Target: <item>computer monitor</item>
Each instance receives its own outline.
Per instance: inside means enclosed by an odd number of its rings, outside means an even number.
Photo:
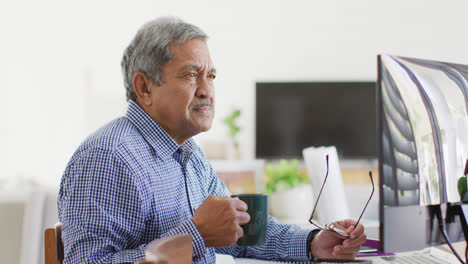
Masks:
[[[313,146],[335,146],[340,158],[349,159],[377,159],[376,124],[376,86],[375,81],[346,81],[338,82],[257,82],[256,87],[256,158],[267,159],[295,158],[302,159],[302,149]]]
[[[457,189],[457,180],[464,175],[465,164],[468,158],[468,65],[464,65],[411,58],[383,55],[378,57],[378,112],[378,132],[380,187],[380,247],[383,252],[397,252],[415,250],[445,242],[439,228],[438,215],[445,219],[447,233],[451,241],[464,240],[459,216],[453,216],[453,204],[461,201]]]

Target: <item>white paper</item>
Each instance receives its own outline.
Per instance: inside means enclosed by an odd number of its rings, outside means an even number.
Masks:
[[[320,198],[316,211],[317,221],[323,224],[330,223],[334,221],[351,218],[348,207],[338,158],[336,147],[332,146],[327,147],[311,147],[303,149],[303,155],[306,166],[311,182],[315,201],[319,193],[326,175],[327,170],[326,157],[327,153],[329,156],[329,172],[328,177]]]

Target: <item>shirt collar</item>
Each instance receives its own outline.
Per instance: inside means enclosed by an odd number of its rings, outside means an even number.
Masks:
[[[165,130],[147,113],[135,102],[133,100],[129,100],[128,108],[125,115],[134,126],[138,129],[140,133],[143,137],[153,148],[156,152],[156,154],[164,158],[170,156],[180,148],[185,152],[192,153],[194,150],[196,145],[192,137],[189,139],[180,146],[177,142],[175,142]]]

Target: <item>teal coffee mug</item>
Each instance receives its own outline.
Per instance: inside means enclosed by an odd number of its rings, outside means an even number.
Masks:
[[[268,195],[264,194],[237,194],[231,196],[232,198],[237,197],[246,203],[248,207],[248,211],[247,211],[250,216],[250,221],[246,224],[241,226],[243,229],[244,235],[238,239],[237,244],[241,246],[259,246],[264,244],[266,234],[267,230],[268,220]]]

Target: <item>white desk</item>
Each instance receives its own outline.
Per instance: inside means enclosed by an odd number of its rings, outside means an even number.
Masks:
[[[403,256],[410,255],[418,253],[430,253],[430,254],[446,261],[453,264],[457,264],[459,263],[457,259],[451,252],[447,245],[444,245],[432,248],[428,248],[421,250],[417,251],[405,252],[397,253],[396,256]],[[234,258],[228,255],[222,255],[216,254],[216,263],[231,264],[267,264],[272,262],[262,260],[252,259],[238,258]],[[458,242],[453,244],[455,249],[462,258],[464,257],[465,242]],[[369,257],[357,258],[360,259],[366,259],[371,260],[375,264],[388,264],[378,256],[374,257]]]

